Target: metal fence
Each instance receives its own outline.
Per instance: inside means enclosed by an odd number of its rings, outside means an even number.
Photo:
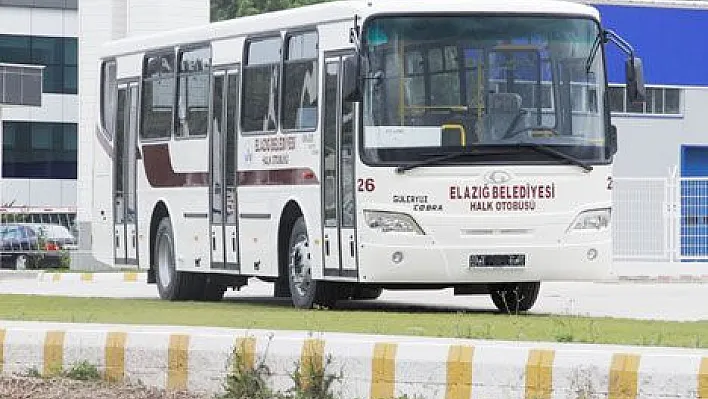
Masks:
[[[613,254],[616,261],[665,261],[673,262],[708,261],[708,178],[617,178],[613,187]]]
[[[22,269],[64,267],[69,267],[70,252],[78,248],[77,242],[78,232],[75,221],[76,213],[74,209],[58,209],[15,207],[0,208],[0,259],[2,268],[11,269]]]

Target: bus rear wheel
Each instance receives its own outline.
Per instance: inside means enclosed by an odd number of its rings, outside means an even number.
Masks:
[[[297,308],[311,308],[316,305],[331,307],[336,300],[330,287],[323,281],[313,280],[312,275],[313,262],[311,257],[309,238],[304,218],[301,215],[295,222],[291,231],[288,248],[288,277],[292,303]]]
[[[495,284],[490,287],[490,294],[493,302],[500,312],[512,314],[527,311],[531,309],[537,300],[540,289],[540,282],[521,282],[517,283]]]
[[[202,295],[203,285],[203,281],[202,276],[185,272],[180,272],[176,270],[174,238],[172,226],[169,217],[164,217],[159,223],[155,237],[154,256],[156,273],[156,281],[160,298],[167,300],[188,300],[197,299],[197,296]]]

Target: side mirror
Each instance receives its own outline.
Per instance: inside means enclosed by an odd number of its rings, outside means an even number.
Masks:
[[[636,57],[631,57],[627,59],[625,66],[626,72],[626,89],[629,103],[641,103],[645,102],[646,96],[646,91],[644,82],[642,62],[640,58]]]
[[[342,92],[343,100],[349,102],[356,102],[361,101],[360,78],[360,70],[359,57],[356,55],[352,55],[344,58],[343,63],[343,71]]]

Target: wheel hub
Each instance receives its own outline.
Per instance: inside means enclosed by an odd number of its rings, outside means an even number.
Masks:
[[[169,286],[171,282],[170,265],[171,267],[174,261],[171,249],[171,244],[170,237],[165,234],[160,236],[158,251],[158,271],[161,285],[165,288]]]

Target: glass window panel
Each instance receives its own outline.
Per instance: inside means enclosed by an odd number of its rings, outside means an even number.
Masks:
[[[77,149],[77,128],[75,124],[65,124],[63,127],[63,150],[70,152],[75,152]]]
[[[211,49],[208,47],[205,47],[183,52],[181,56],[180,67],[180,72],[209,72],[211,65]]]
[[[64,83],[62,92],[65,94],[77,94],[77,86],[78,72],[76,66],[65,66],[63,72]]]
[[[209,74],[201,73],[181,76],[179,80],[179,98],[177,110],[178,124],[175,135],[180,137],[199,136],[203,136],[207,135],[208,105],[207,99],[209,91]]]
[[[44,68],[43,83],[43,93],[54,93],[59,94],[63,93],[64,89],[63,69],[61,65],[51,65]]]
[[[652,98],[653,96],[653,107],[654,113],[661,114],[665,113],[664,112],[664,90],[660,88],[655,88],[657,89],[651,89],[652,93],[653,93]]]
[[[247,61],[248,65],[271,64],[280,62],[281,54],[280,52],[281,48],[281,41],[280,37],[276,37],[259,40],[254,40],[249,42]]]
[[[681,114],[680,101],[680,89],[666,88],[664,91],[664,108],[666,114]]]
[[[626,104],[626,109],[628,113],[644,113],[644,103],[631,103],[629,100],[628,96],[625,96]]]
[[[444,67],[446,71],[458,70],[458,64],[457,47],[451,46],[447,46],[444,48],[445,62]]]
[[[222,201],[222,185],[223,181],[222,172],[223,168],[222,157],[224,152],[222,150],[222,139],[225,132],[223,124],[223,95],[224,75],[219,75],[213,77],[212,104],[211,156],[212,186],[211,193],[212,197],[211,216],[212,223],[221,223],[223,210]]]
[[[78,49],[77,51],[78,43],[77,38],[69,37],[64,38],[64,65],[77,65],[78,55],[77,57]]]
[[[32,126],[31,138],[32,146],[32,150],[51,150],[52,148],[53,137],[52,128],[51,124],[47,123],[43,123],[41,124],[37,123]]]
[[[227,119],[226,156],[226,219],[226,224],[236,224],[237,220],[236,205],[237,163],[238,162],[237,151],[237,111],[239,108],[239,72],[228,73],[227,86],[227,110],[226,115]]]
[[[117,92],[116,75],[116,66],[115,62],[108,62],[103,65],[102,78],[102,85],[101,112],[104,131],[108,134],[109,139],[112,139],[115,127],[115,108]]]
[[[288,47],[287,60],[308,59],[312,59],[317,58],[318,40],[317,32],[307,32],[305,33],[293,35],[288,38],[288,42],[287,49]]]
[[[142,109],[142,121],[141,137],[146,139],[165,138],[170,137],[172,128],[172,107],[174,91],[174,79],[169,78],[146,80],[143,84]]]
[[[614,86],[609,88],[608,95],[610,107],[611,112],[618,112],[622,113],[625,112],[625,105],[624,96],[625,92],[624,87],[618,87]]]
[[[32,62],[30,48],[30,36],[0,35],[0,61],[8,63],[30,64]]]
[[[63,38],[43,37],[32,37],[31,42],[31,55],[32,63],[43,65],[59,65],[63,64],[64,54],[64,43]]]
[[[442,50],[439,48],[433,48],[428,51],[429,65],[429,73],[433,73],[442,71],[444,67],[443,65]]]
[[[349,228],[353,228],[355,215],[354,164],[354,110],[352,102],[343,101],[341,110],[342,114],[341,129],[340,155],[341,171],[341,221],[342,227]]]
[[[318,75],[317,60],[287,62],[284,67],[284,88],[283,121],[283,129],[313,129],[317,127],[318,93]]]
[[[279,73],[279,65],[273,64],[271,65],[261,65],[253,67],[245,67],[243,73],[243,96],[249,100],[243,104],[243,113],[241,117],[242,121],[241,127],[243,132],[257,132],[274,131],[277,127],[276,123],[278,116],[278,95]]]
[[[337,203],[336,199],[337,183],[336,179],[337,161],[337,146],[336,142],[337,130],[337,113],[338,111],[337,102],[339,71],[339,62],[331,62],[326,65],[324,109],[323,144],[324,182],[324,218],[326,227],[337,227]]]
[[[406,54],[406,74],[420,74],[424,73],[424,63],[423,56],[421,52],[416,50],[417,51],[411,51]]]

